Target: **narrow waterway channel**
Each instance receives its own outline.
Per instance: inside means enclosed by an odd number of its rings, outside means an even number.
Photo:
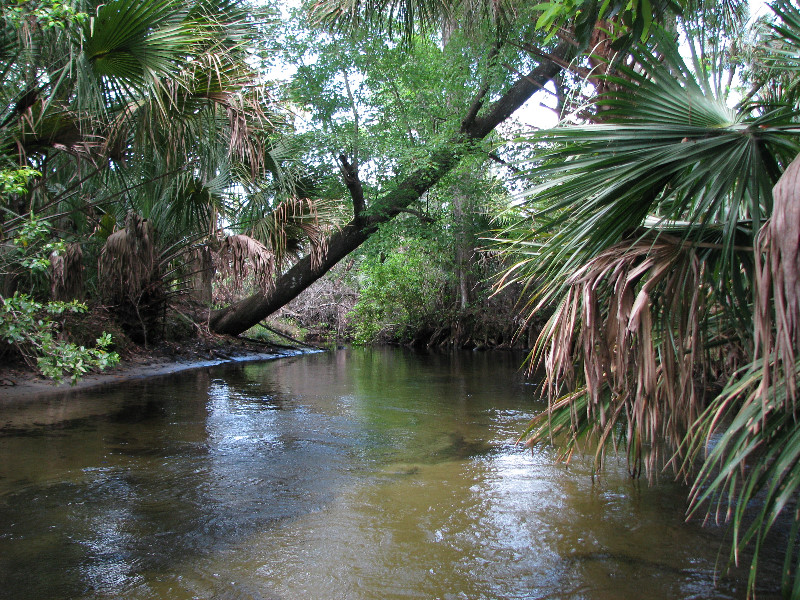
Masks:
[[[746,574],[742,570],[714,582],[722,531],[684,522],[685,489],[665,479],[654,487],[628,479],[624,463],[612,460],[604,477],[592,481],[588,459],[558,465],[551,450],[525,451],[513,443],[529,418],[541,408],[518,368],[523,357],[509,353],[418,354],[392,348],[343,351],[201,370],[55,399],[0,408],[0,599],[353,599],[438,598],[499,599],[744,598]],[[768,579],[759,598],[777,597]]]

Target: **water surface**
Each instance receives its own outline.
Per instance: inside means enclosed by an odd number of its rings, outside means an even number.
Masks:
[[[513,444],[527,421],[541,408],[519,370],[521,356],[509,353],[420,354],[390,349],[345,351],[200,370],[52,400],[7,407],[0,412],[0,598],[27,599],[292,599],[509,598],[607,599],[744,598],[744,574],[740,571],[715,581],[714,572],[723,531],[684,522],[685,489],[666,480],[653,487],[628,479],[624,463],[612,460],[604,478],[592,480],[589,460],[558,465],[551,450],[538,448],[533,454]],[[759,597],[776,597],[775,586],[767,576]]]

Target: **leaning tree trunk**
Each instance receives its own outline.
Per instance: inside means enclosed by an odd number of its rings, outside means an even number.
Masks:
[[[419,198],[453,168],[465,153],[469,143],[483,139],[558,73],[575,50],[570,42],[561,42],[551,55],[554,60],[545,59],[529,73],[521,75],[511,87],[479,117],[478,113],[483,106],[490,92],[488,84],[479,90],[462,123],[459,132],[448,145],[433,156],[428,166],[402,177],[396,188],[387,194],[367,210],[362,212],[359,205],[363,199],[360,180],[352,180],[358,173],[347,173],[348,164],[344,162],[345,182],[354,200],[355,214],[353,220],[329,238],[327,255],[315,265],[308,255],[278,278],[274,287],[267,293],[260,292],[210,315],[209,324],[211,331],[222,334],[238,335],[258,323],[293,299],[322,276],[343,258],[356,249],[383,223],[392,219]]]

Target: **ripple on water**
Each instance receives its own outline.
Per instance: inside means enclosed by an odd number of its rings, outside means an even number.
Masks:
[[[14,416],[14,427],[0,434],[0,599],[183,599],[189,598],[371,600],[399,598],[547,598],[601,600],[646,597],[651,598],[742,598],[742,574],[714,586],[714,566],[721,534],[682,522],[686,490],[663,482],[655,490],[628,480],[624,463],[611,460],[604,477],[591,479],[591,460],[578,457],[568,466],[556,462],[552,449],[538,448],[532,453],[514,444],[521,430],[541,405],[531,401],[532,390],[522,385],[513,356],[492,354],[417,355],[397,350],[363,350],[191,373],[98,397],[85,394],[70,401],[86,404],[90,417],[74,406],[64,413],[71,426],[59,427],[57,405],[35,414],[49,414],[47,426],[25,425],[31,415]]]

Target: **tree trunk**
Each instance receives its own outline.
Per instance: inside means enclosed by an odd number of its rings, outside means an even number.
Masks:
[[[475,244],[471,234],[473,230],[473,217],[471,209],[471,205],[463,184],[466,177],[461,176],[447,191],[452,209],[455,253],[455,271],[460,310],[463,314],[471,302],[470,293],[472,286],[471,278],[474,248]],[[450,39],[459,26],[453,14],[445,19],[442,29],[442,48],[445,49]],[[452,96],[447,99],[447,107],[453,109]]]
[[[456,276],[459,294],[459,305],[462,312],[466,310],[472,301],[471,292],[474,283],[473,279],[474,258],[476,242],[474,232],[475,227],[472,205],[467,193],[463,190],[461,185],[454,185],[450,190],[453,212]]]
[[[215,333],[237,335],[255,325],[293,299],[347,255],[359,247],[381,224],[390,220],[419,198],[453,168],[465,153],[469,142],[482,140],[558,73],[562,68],[557,62],[563,64],[574,51],[572,44],[563,41],[552,53],[558,62],[543,59],[542,63],[527,74],[520,77],[481,117],[477,116],[489,92],[488,87],[479,91],[462,122],[460,130],[448,146],[436,152],[427,167],[402,176],[396,188],[329,238],[327,254],[318,265],[312,265],[309,255],[303,258],[279,278],[268,293],[257,293],[228,307],[215,311],[210,315],[209,328]]]
[[[212,257],[210,248],[203,246],[190,252],[186,258],[189,271],[187,279],[190,287],[190,296],[195,300],[208,306],[212,300],[212,286],[214,274]]]

